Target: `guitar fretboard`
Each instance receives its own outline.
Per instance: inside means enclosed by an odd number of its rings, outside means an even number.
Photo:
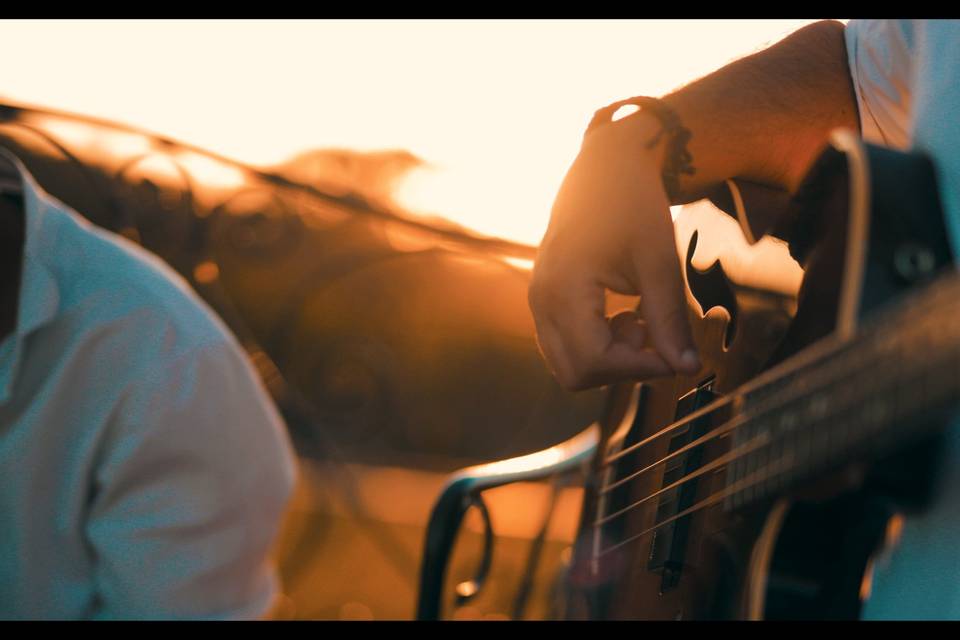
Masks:
[[[926,434],[941,424],[931,417],[951,408],[960,401],[960,276],[951,273],[870,319],[855,338],[845,343],[821,344],[822,354],[756,388],[748,388],[742,395],[743,424],[733,432],[731,449],[749,451],[728,464],[726,480],[727,506],[733,509],[779,493],[810,478],[855,459],[876,458]]]

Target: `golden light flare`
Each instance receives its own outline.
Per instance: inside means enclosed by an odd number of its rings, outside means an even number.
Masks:
[[[400,184],[394,196],[400,206],[412,212],[427,215],[440,215],[485,235],[504,237],[533,245],[538,245],[545,229],[545,214],[549,213],[554,193],[559,184],[557,167],[524,162],[526,170],[522,172],[508,163],[493,163],[485,159],[479,163],[469,160],[454,168],[426,168],[413,170]],[[530,185],[552,185],[552,188],[532,189]]]
[[[194,278],[196,282],[203,284],[210,284],[219,278],[219,267],[214,261],[205,261],[198,264],[194,270]]]
[[[503,260],[509,264],[519,269],[527,271],[531,271],[533,269],[534,261],[529,259],[510,257],[504,257]]]
[[[60,119],[40,115],[27,119],[31,123],[61,139],[73,147],[84,148],[111,157],[121,158],[151,154],[152,148],[150,140],[143,135],[105,128],[93,127]]]
[[[209,187],[225,189],[237,188],[244,184],[244,176],[243,172],[229,165],[215,161],[208,157],[195,152],[183,150],[175,154],[175,159],[197,180]]]
[[[660,95],[784,36],[809,20],[690,21],[636,20],[305,20],[110,20],[0,20],[0,57],[13,63],[0,67],[0,98],[77,112],[136,126],[256,165],[278,164],[308,149],[337,147],[359,150],[408,149],[431,165],[410,175],[397,191],[397,201],[420,213],[443,216],[482,233],[532,243],[540,242],[554,194],[579,145],[583,129],[597,107],[631,95]],[[142,144],[130,137],[109,142],[118,149]],[[227,186],[233,178],[201,169],[204,175]],[[38,42],[47,55],[22,55],[26,51],[38,51]]]

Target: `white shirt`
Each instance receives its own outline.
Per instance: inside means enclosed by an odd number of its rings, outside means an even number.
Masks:
[[[268,612],[279,585],[269,554],[295,480],[294,457],[282,422],[236,340],[182,279],[152,255],[119,237],[94,227],[43,192],[18,161],[3,152],[0,162],[13,162],[22,179],[26,227],[19,310],[14,331],[0,345],[0,618],[253,618]]]
[[[896,20],[888,21],[851,21],[845,33],[850,68],[859,106],[864,139],[900,149],[915,148],[929,154],[936,168],[940,195],[955,254],[960,256],[960,21],[944,20],[924,21]],[[900,543],[875,564],[872,593],[863,610],[867,619],[960,619],[960,550],[956,544],[960,536],[960,422],[948,430],[944,441],[944,465],[939,478],[939,494],[931,508],[906,519]]]
[[[933,159],[954,253],[960,256],[960,20],[863,20],[850,22],[845,30],[849,65],[859,107],[862,132],[864,140],[900,149],[912,148],[924,152]]]

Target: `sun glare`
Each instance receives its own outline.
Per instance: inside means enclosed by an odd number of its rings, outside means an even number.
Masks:
[[[428,163],[400,182],[396,201],[418,213],[442,216],[482,233],[536,244],[544,231],[554,193],[579,146],[582,132],[595,108],[629,95],[660,95],[783,36],[807,21],[550,21],[333,21],[36,21],[0,20],[0,55],[10,63],[0,68],[0,98],[88,114],[145,128],[242,161],[262,165],[277,164],[307,150],[332,147],[358,150],[407,149]],[[230,183],[235,177],[217,174],[217,181]]]

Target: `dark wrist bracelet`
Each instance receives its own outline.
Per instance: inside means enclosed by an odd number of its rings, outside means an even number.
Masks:
[[[652,150],[665,136],[667,147],[665,153],[662,171],[662,181],[668,197],[672,203],[677,203],[680,194],[679,181],[681,174],[692,175],[696,172],[692,164],[692,156],[686,146],[692,135],[689,129],[683,127],[677,114],[660,99],[643,96],[630,98],[613,103],[597,111],[588,126],[585,136],[599,126],[610,122],[615,112],[625,105],[635,105],[657,118],[661,125],[661,130],[644,146]]]

